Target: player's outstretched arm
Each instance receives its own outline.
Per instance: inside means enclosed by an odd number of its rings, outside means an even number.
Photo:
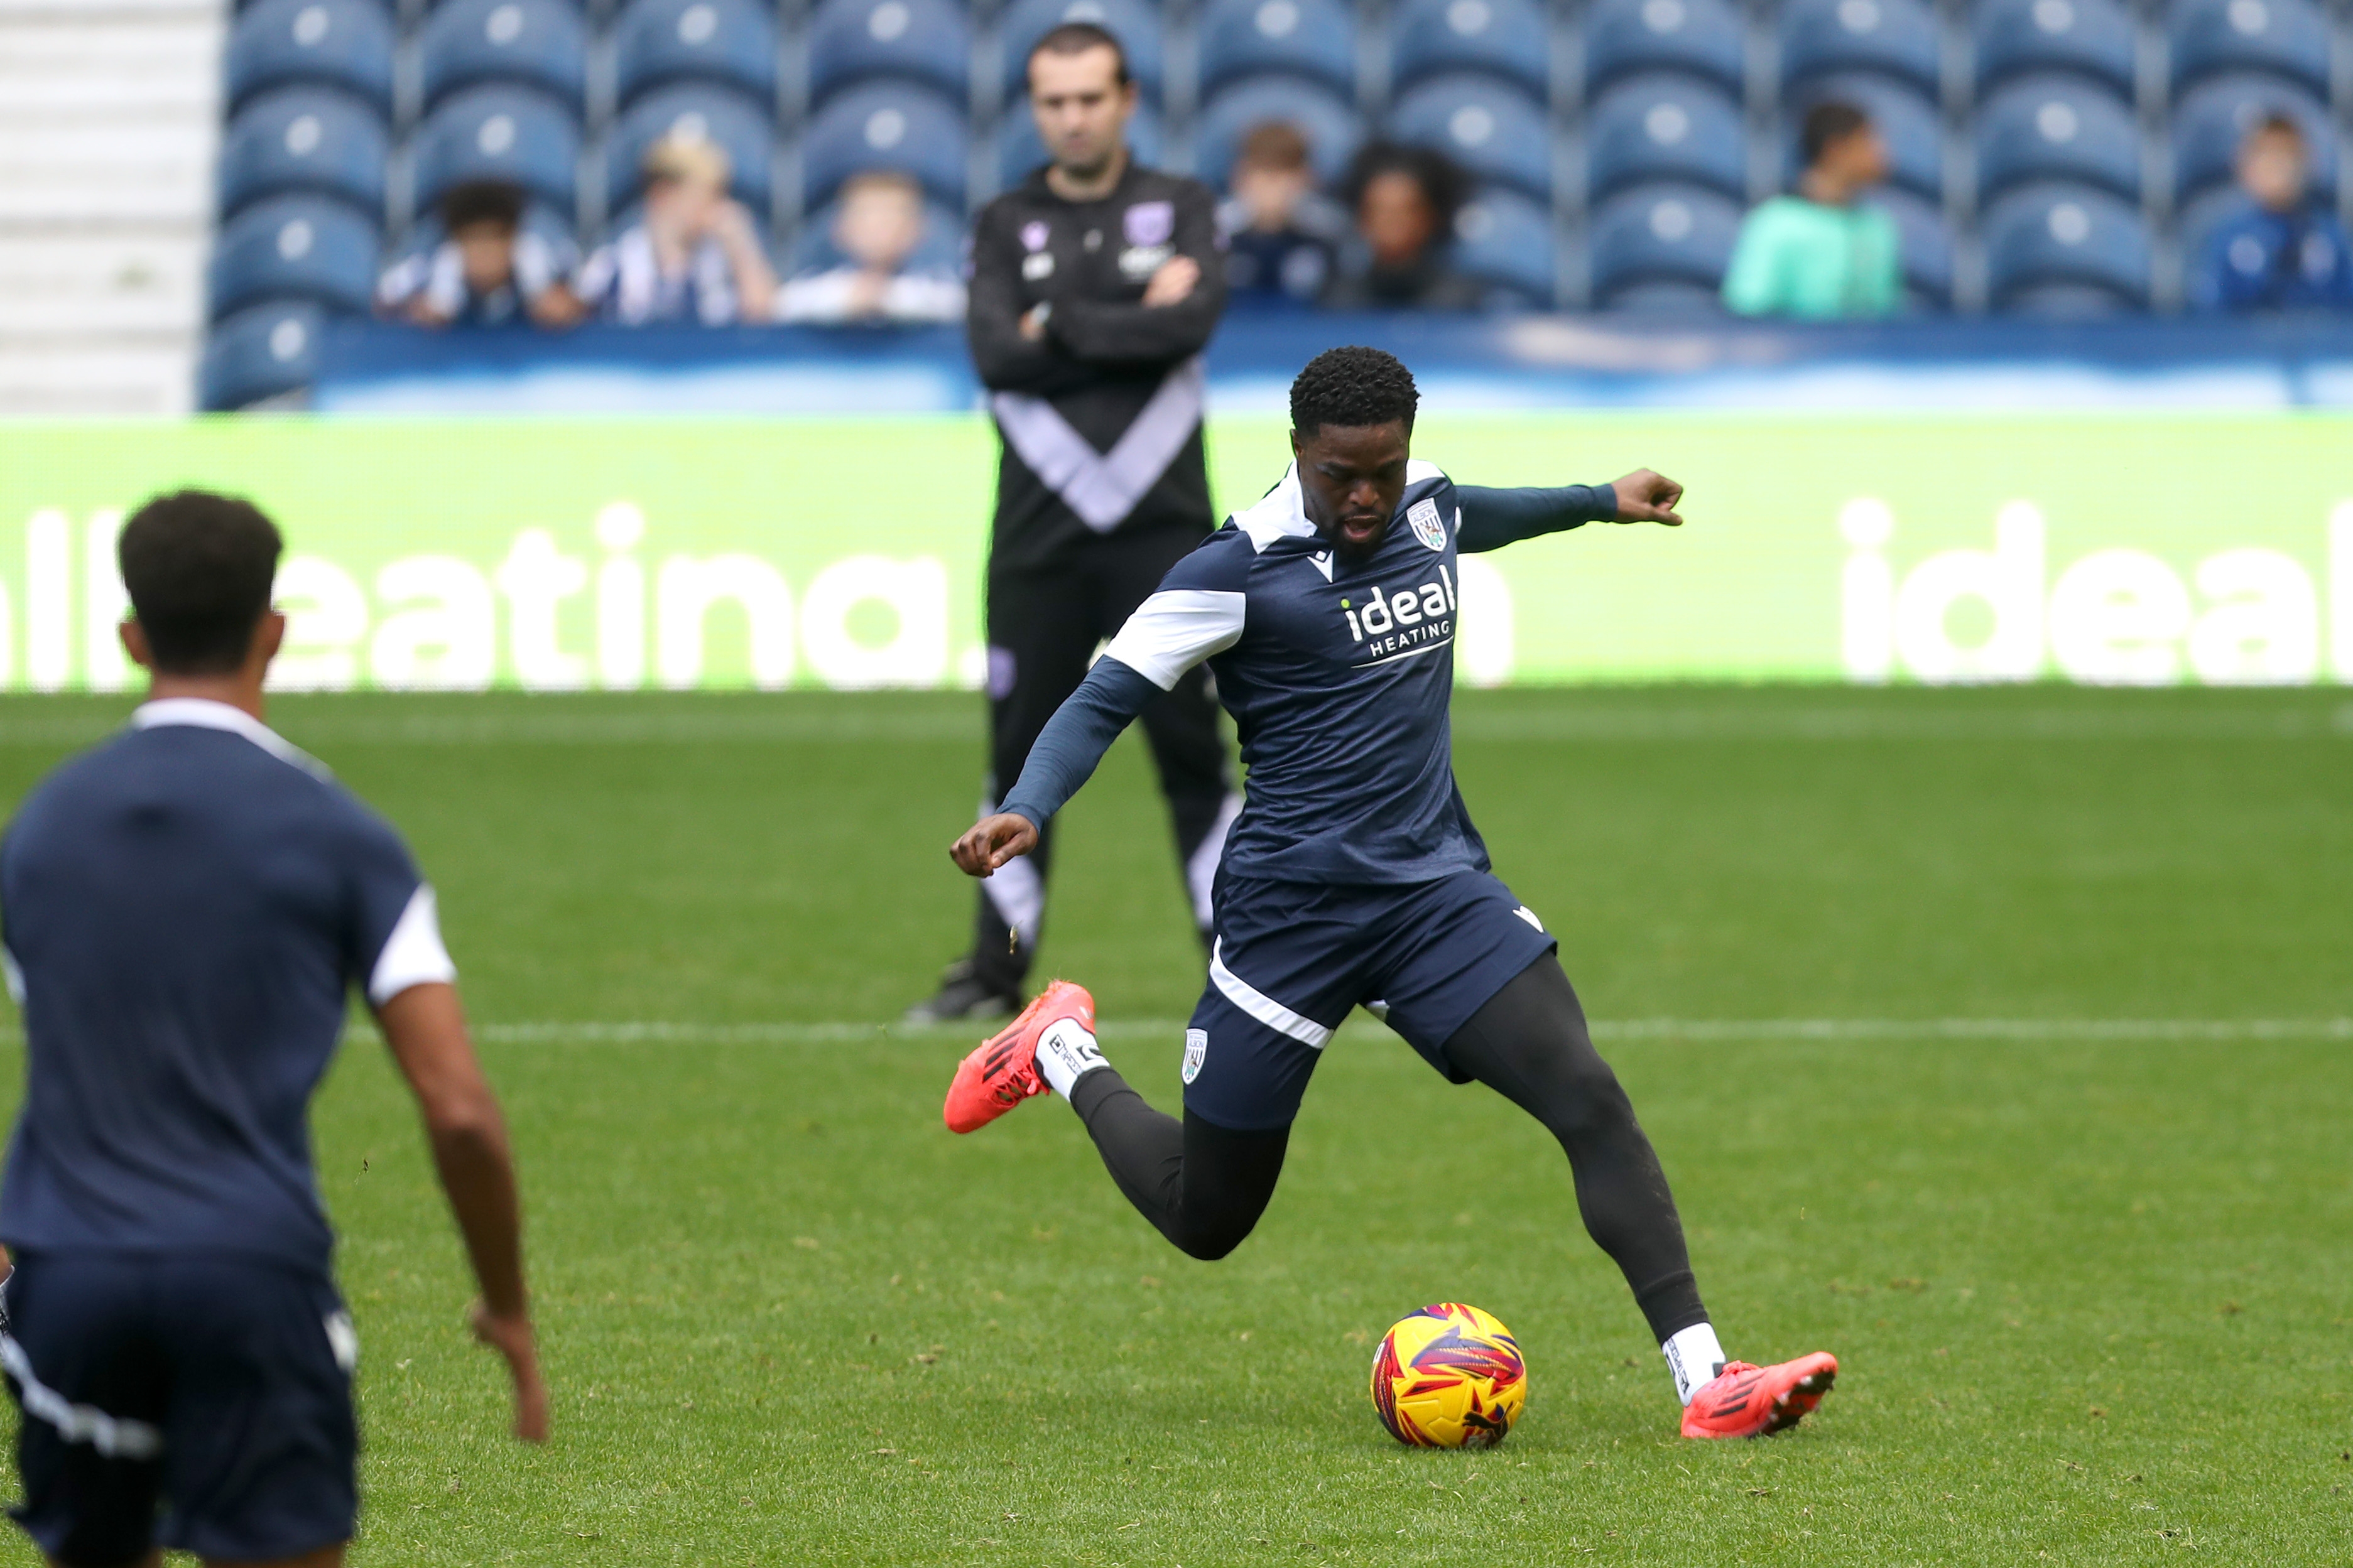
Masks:
[[[549,1402],[538,1363],[522,1261],[520,1203],[508,1134],[499,1105],[480,1068],[454,986],[440,982],[410,985],[378,1006],[377,1016],[396,1061],[417,1099],[438,1173],[466,1244],[482,1295],[470,1310],[473,1332],[508,1362],[515,1396],[514,1435],[526,1442],[544,1442],[549,1431]]]
[[[1683,520],[1673,510],[1683,495],[1683,485],[1648,469],[1638,469],[1608,485],[1501,489],[1458,485],[1455,489],[1461,518],[1458,549],[1469,554],[1492,551],[1520,541],[1579,527],[1588,522],[1651,522],[1679,527]]]

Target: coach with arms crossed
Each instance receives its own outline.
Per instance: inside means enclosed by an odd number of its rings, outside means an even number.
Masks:
[[[981,211],[974,233],[967,335],[1003,443],[987,584],[988,690],[992,705],[992,779],[981,816],[1020,773],[1039,730],[1082,679],[1093,652],[1213,527],[1200,425],[1205,381],[1200,357],[1225,303],[1213,195],[1203,184],[1135,165],[1124,139],[1138,98],[1116,38],[1093,24],[1069,22],[1045,34],[1026,62],[1031,111],[1052,162]],[[1228,826],[1239,809],[1205,674],[1197,668],[1141,715],[1169,806],[1197,929],[1209,926],[1209,884]],[[999,1016],[1017,1008],[1042,923],[1049,842],[981,886],[972,952],[948,969],[936,995],[910,1011],[911,1023]]]
[[[356,1525],[355,1332],[331,1279],[332,1235],[311,1164],[305,1115],[344,1027],[347,987],[363,991],[414,1094],[482,1291],[472,1326],[511,1364],[519,1438],[543,1440],[549,1418],[525,1300],[515,1181],[502,1118],[471,1050],[429,889],[394,829],[262,722],[264,676],[287,627],[269,602],[281,542],[275,526],[247,502],[188,491],[151,501],[123,529],[119,563],[133,611],[121,640],[153,681],[127,731],[60,767],[24,803],[0,847],[6,978],[25,1014],[29,1081],[0,1191],[0,1235],[15,1256],[0,1360],[20,1407],[18,1522],[62,1568],[159,1564],[162,1548],[192,1552],[215,1568],[336,1568]]]

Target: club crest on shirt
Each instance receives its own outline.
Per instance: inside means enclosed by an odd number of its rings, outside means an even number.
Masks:
[[[1169,201],[1155,201],[1136,204],[1125,209],[1123,220],[1124,236],[1128,245],[1134,247],[1156,247],[1166,243],[1173,237],[1174,217],[1173,203]]]
[[[1050,238],[1050,229],[1048,224],[1041,220],[1033,220],[1025,224],[1020,231],[1020,239],[1026,250],[1031,252],[1042,251],[1047,246]]]
[[[1208,1044],[1208,1035],[1206,1029],[1187,1028],[1185,1037],[1185,1049],[1182,1066],[1182,1081],[1189,1085],[1197,1078],[1204,1064]]]
[[[1427,547],[1435,552],[1443,552],[1447,540],[1445,529],[1437,508],[1431,500],[1425,499],[1415,503],[1408,510],[1407,521],[1415,537]]]

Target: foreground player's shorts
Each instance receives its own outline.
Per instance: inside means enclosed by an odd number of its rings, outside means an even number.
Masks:
[[[322,1276],[262,1261],[176,1255],[20,1252],[5,1293],[10,1326],[0,1344],[8,1385],[23,1410],[18,1451],[24,1501],[11,1512],[48,1555],[69,1563],[133,1563],[156,1544],[218,1560],[271,1560],[300,1555],[352,1538],[357,1515],[356,1430],[351,1388],[357,1342],[334,1286]]]
[[[1184,1071],[1187,1110],[1229,1131],[1262,1131],[1286,1127],[1294,1120],[1314,1066],[1336,1026],[1359,1004],[1370,1005],[1430,1064],[1455,1083],[1468,1080],[1445,1057],[1444,1043],[1505,984],[1557,945],[1534,915],[1493,874],[1465,871],[1429,883],[1390,887],[1350,887],[1222,879],[1216,892],[1217,942],[1209,980],[1187,1029]]]

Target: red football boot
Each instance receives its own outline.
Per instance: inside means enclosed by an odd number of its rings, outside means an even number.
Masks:
[[[1092,1034],[1094,1026],[1094,1005],[1090,992],[1076,984],[1057,980],[1050,984],[1006,1028],[974,1049],[959,1065],[944,1104],[944,1119],[950,1131],[966,1134],[998,1118],[1029,1098],[1050,1091],[1035,1062],[1039,1038],[1054,1023],[1070,1018]]]
[[[1831,1387],[1837,1373],[1837,1359],[1828,1352],[1818,1352],[1765,1368],[1740,1362],[1728,1363],[1718,1375],[1695,1394],[1682,1416],[1681,1434],[1685,1438],[1734,1438],[1768,1436],[1794,1426],[1815,1408]]]

